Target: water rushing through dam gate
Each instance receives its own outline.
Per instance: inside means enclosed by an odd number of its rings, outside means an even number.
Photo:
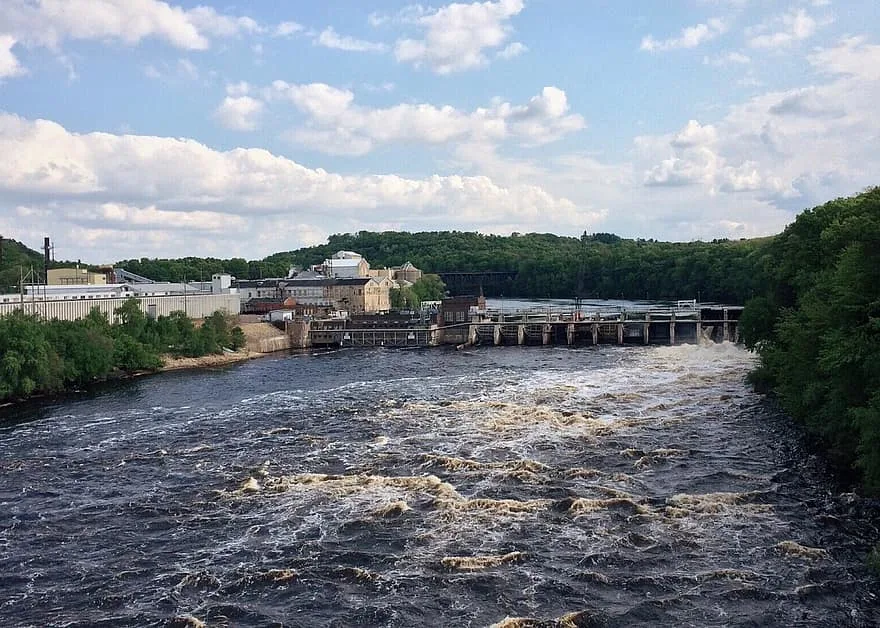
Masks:
[[[869,626],[880,623],[880,609],[863,557],[878,533],[869,502],[837,491],[780,418],[742,382],[754,358],[739,347],[728,344],[675,346],[355,350],[277,357],[210,372],[172,373],[102,388],[88,394],[4,409],[0,440],[0,623],[9,626],[400,626]]]

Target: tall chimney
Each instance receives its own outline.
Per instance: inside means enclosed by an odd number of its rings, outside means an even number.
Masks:
[[[51,248],[50,243],[50,239],[47,235],[44,239],[44,257],[47,270],[50,260],[50,256]]]

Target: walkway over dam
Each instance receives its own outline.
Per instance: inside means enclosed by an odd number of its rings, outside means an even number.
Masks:
[[[358,346],[417,347],[437,346],[445,344],[460,346],[489,345],[495,346],[514,345],[543,346],[551,345],[584,346],[604,344],[635,345],[661,344],[667,345],[708,342],[740,342],[739,317],[743,308],[736,306],[698,306],[690,308],[674,308],[618,313],[584,312],[554,313],[536,311],[501,314],[497,312],[472,318],[468,321],[448,324],[428,324],[417,322],[410,324],[383,325],[382,317],[377,317],[367,324],[341,319],[327,319],[307,321],[288,321],[286,328],[293,348]]]

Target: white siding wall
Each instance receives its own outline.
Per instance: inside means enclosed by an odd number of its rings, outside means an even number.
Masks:
[[[155,315],[166,316],[175,311],[186,311],[190,318],[197,319],[206,317],[219,309],[237,316],[240,312],[240,299],[238,294],[220,294],[214,295],[185,296],[181,295],[158,297],[145,297],[138,299],[144,312],[150,311],[149,306],[155,306]],[[23,307],[26,313],[36,313],[42,318],[49,320],[55,318],[63,320],[75,320],[87,316],[93,307],[108,315],[111,322],[115,322],[114,310],[120,307],[127,299],[123,298],[110,298],[108,299],[86,299],[63,301],[37,301],[32,303],[26,300]],[[22,303],[0,303],[0,315],[5,315],[22,308]]]

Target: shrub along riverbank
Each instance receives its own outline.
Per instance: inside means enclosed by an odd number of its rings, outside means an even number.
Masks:
[[[766,273],[769,279],[765,294],[748,302],[740,322],[746,345],[760,353],[760,367],[749,376],[757,389],[775,393],[783,408],[814,437],[834,465],[853,481],[861,481],[867,493],[880,494],[880,188],[873,188],[855,197],[839,199],[800,214],[768,247]]]
[[[229,317],[217,311],[197,327],[182,311],[154,320],[145,316],[136,300],[131,299],[115,311],[120,322],[111,325],[106,316],[94,309],[86,318],[75,321],[43,321],[19,312],[0,318],[0,401],[68,390],[110,377],[140,371],[157,370],[163,366],[163,356],[194,357],[222,353],[223,348],[237,349],[245,345],[245,338],[241,328],[233,325]]]

